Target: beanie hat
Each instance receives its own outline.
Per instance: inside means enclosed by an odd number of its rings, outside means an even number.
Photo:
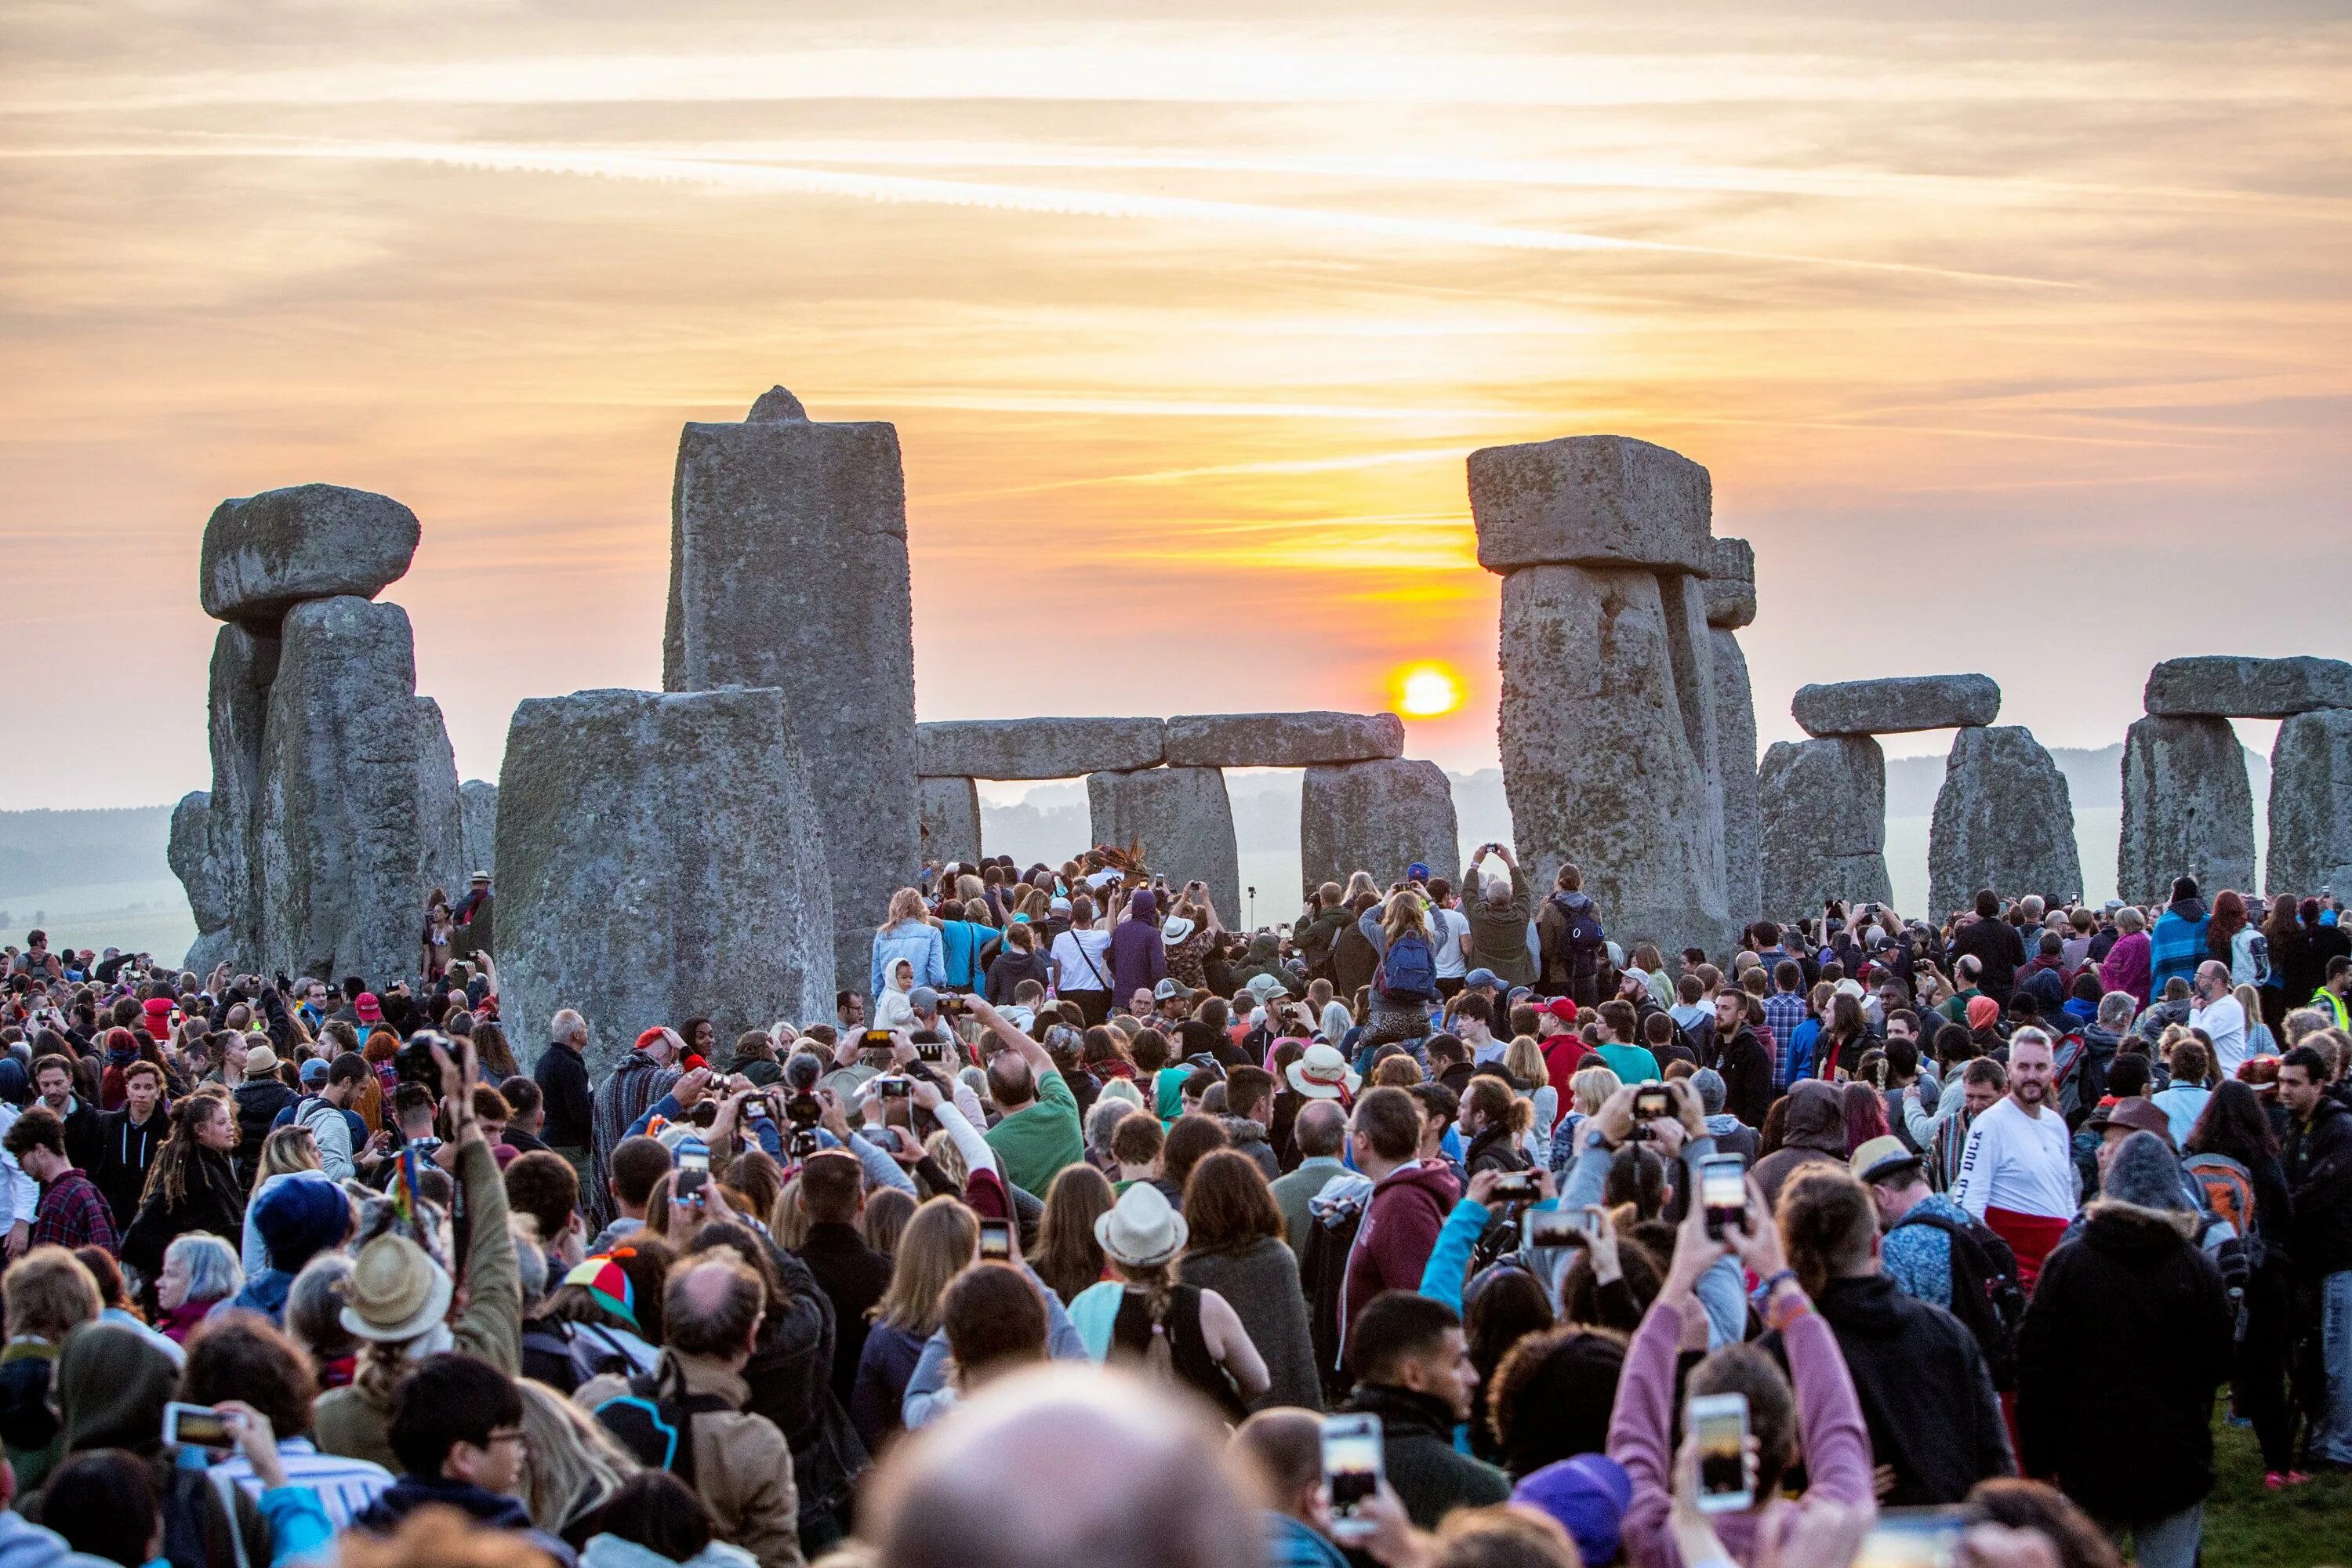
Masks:
[[[645,1050],[650,1046],[662,1040],[666,1029],[661,1026],[655,1026],[643,1030],[634,1042],[633,1049]]]
[[[1991,997],[1980,995],[1969,1000],[1967,1006],[1967,1026],[1972,1030],[1987,1027],[1996,1023],[2000,1015],[2000,1005]]]
[[[1722,1112],[1727,1098],[1727,1085],[1720,1073],[1713,1068],[1702,1068],[1693,1074],[1690,1081],[1695,1091],[1698,1096],[1703,1114],[1713,1115]]]
[[[606,1310],[625,1320],[634,1327],[637,1321],[634,1310],[634,1289],[625,1272],[608,1257],[590,1257],[572,1268],[562,1279],[562,1285],[581,1285]]]
[[[300,1171],[273,1181],[254,1204],[253,1223],[268,1252],[271,1268],[295,1272],[315,1254],[341,1243],[351,1228],[350,1203],[340,1185],[320,1173]]]
[[[2101,1178],[2102,1198],[2139,1209],[2194,1218],[2200,1210],[2190,1198],[2179,1160],[2164,1142],[2150,1131],[2135,1131],[2118,1146]]]
[[[1537,1508],[1561,1525],[1575,1541],[1580,1560],[1590,1564],[1613,1561],[1620,1548],[1622,1520],[1632,1497],[1632,1479],[1621,1464],[1600,1452],[1590,1452],[1548,1465],[1525,1477],[1513,1490],[1512,1501]]]
[[[173,1005],[168,997],[152,997],[143,1003],[142,1011],[147,1029],[152,1037],[161,1042],[168,1038],[170,1030],[169,1022]]]

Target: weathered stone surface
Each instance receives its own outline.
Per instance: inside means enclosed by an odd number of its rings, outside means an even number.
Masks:
[[[1456,815],[1448,778],[1436,763],[1422,760],[1383,759],[1307,767],[1302,784],[1301,858],[1304,884],[1308,891],[1328,879],[1345,883],[1353,870],[1368,870],[1381,888],[1402,879],[1407,867],[1417,861],[1428,865],[1435,875],[1450,877],[1460,858]]]
[[[301,604],[287,615],[276,679],[269,686],[257,827],[264,966],[331,980],[356,973],[377,984],[415,973],[422,901],[455,833],[454,769],[446,803],[427,799],[410,624],[400,606],[346,596]]]
[[[471,868],[467,861],[464,833],[464,807],[452,747],[438,703],[429,697],[415,697],[419,814],[419,828],[429,884],[442,889],[454,903],[464,898]]]
[[[1403,744],[1403,721],[1393,713],[1361,714],[1317,710],[1274,713],[1175,716],[1166,721],[1166,760],[1169,766],[1235,767],[1296,767],[1401,757]]]
[[[1997,683],[1980,673],[1866,679],[1804,686],[1796,692],[1790,710],[1800,726],[1814,736],[1895,733],[1945,728],[1987,726],[1998,716],[2001,696]]]
[[[2069,787],[2053,759],[2024,726],[1963,727],[1955,737],[1932,819],[1929,852],[1931,919],[1938,919],[1969,904],[1977,890],[1987,887],[2010,896],[2030,893],[2071,899],[2083,893],[2083,883]]]
[[[1129,771],[1160,765],[1164,755],[1165,724],[1161,719],[1076,717],[929,721],[916,726],[918,771],[922,777],[1040,780],[1076,777],[1096,771]]]
[[[834,988],[834,917],[816,791],[788,723],[783,693],[764,687],[684,694],[597,689],[520,703],[509,725],[497,806],[498,945],[509,1031],[534,1039],[558,1007],[577,1007],[591,1025],[590,1068],[600,1073],[646,1026],[700,1015],[715,1019],[722,1041],[749,1026],[830,1016]]]
[[[927,864],[951,861],[975,863],[982,855],[981,816],[976,786],[972,779],[925,776],[919,780],[923,859]]]
[[[222,959],[257,967],[262,952],[258,818],[268,690],[278,666],[280,644],[275,636],[258,636],[235,625],[222,626],[215,639],[208,696],[208,731],[214,781],[199,820],[193,795],[183,801],[173,816],[172,867],[186,889],[200,936],[190,953],[206,959],[200,974]]]
[[[1736,538],[1713,539],[1709,574],[1703,586],[1709,626],[1719,629],[1735,630],[1751,625],[1758,611],[1752,545],[1747,540]]]
[[[411,509],[385,496],[340,486],[307,484],[222,501],[207,521],[200,556],[200,601],[205,613],[216,618],[272,626],[298,602],[348,595],[370,599],[406,573],[421,537],[421,525]]]
[[[468,780],[460,785],[461,844],[467,882],[476,871],[487,871],[496,878],[495,849],[496,820],[499,786],[484,780]]]
[[[1148,868],[1177,888],[1194,878],[1204,880],[1220,916],[1236,926],[1243,916],[1235,829],[1223,773],[1214,768],[1160,768],[1131,772],[1098,772],[1087,776],[1092,840],[1124,847],[1139,841]]]
[[[665,647],[664,688],[677,692],[734,686],[779,688],[786,693],[794,740],[825,781],[820,798],[832,879],[836,963],[844,973],[864,974],[872,932],[894,889],[915,881],[919,858],[911,610],[903,478],[896,429],[887,423],[821,423],[793,417],[780,388],[764,395],[745,424],[687,424],[681,437],[674,486],[672,572]]]
[[[199,931],[181,964],[203,975],[224,958],[234,958],[229,932],[230,910],[214,879],[208,855],[211,819],[209,793],[198,790],[185,795],[175,807],[171,820],[167,847],[167,864],[183,884]]]
[[[2352,710],[2331,709],[2293,716],[2283,721],[2273,751],[2269,807],[2269,850],[2265,869],[2266,887],[2270,892],[2315,897],[2322,889],[2333,889],[2339,898],[2352,892]]]
[[[1775,744],[1765,753],[1759,773],[1763,916],[1782,921],[1817,917],[1826,898],[1856,901],[1891,901],[1892,889],[1885,856],[1885,761],[1879,743],[1870,736],[1843,736]]]
[[[1727,907],[1735,924],[1744,926],[1762,917],[1763,902],[1760,857],[1762,825],[1758,764],[1758,739],[1750,677],[1744,653],[1734,631],[1711,625],[1708,634],[1712,653],[1716,696],[1717,752],[1722,782]]]
[[[2281,719],[2317,710],[2352,708],[2352,662],[2311,657],[2268,658],[2203,656],[2169,659],[2154,666],[2145,688],[2145,711],[2156,716],[2201,716]]]
[[[2134,902],[2164,901],[2176,877],[2193,875],[2209,894],[2227,887],[2243,891],[2254,886],[2255,849],[2251,791],[2242,746],[2231,723],[2221,718],[2152,716],[2137,721],[2128,730],[2122,762],[2122,812],[2118,858],[2118,896]]]
[[[1479,564],[1497,573],[1537,564],[1571,564],[1593,567],[1636,566],[1704,574],[1711,569],[1711,481],[1706,468],[1668,449],[1622,436],[1590,436],[1478,449],[1468,457],[1468,489],[1477,531]]]
[[[1513,572],[1504,581],[1501,598],[1499,738],[1504,777],[1521,865],[1541,889],[1563,859],[1576,862],[1612,937],[1627,942],[1650,937],[1669,952],[1692,944],[1718,952],[1733,931],[1725,889],[1723,781],[1717,755],[1716,675],[1698,579],[1643,569],[1541,565]]]

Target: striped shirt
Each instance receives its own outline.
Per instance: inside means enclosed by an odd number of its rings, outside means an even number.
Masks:
[[[394,1478],[381,1466],[363,1459],[320,1454],[310,1438],[298,1436],[279,1439],[277,1449],[289,1485],[314,1490],[337,1533],[350,1529],[354,1518],[393,1484]],[[215,1472],[233,1479],[257,1501],[264,1489],[243,1454],[237,1453],[212,1467]]]

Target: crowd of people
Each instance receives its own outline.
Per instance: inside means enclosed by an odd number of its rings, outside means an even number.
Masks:
[[[1414,1568],[1848,1568],[1881,1531],[1984,1568],[2188,1568],[2199,1559],[2217,1416],[2249,1425],[2275,1492],[2352,1462],[2352,952],[2333,901],[2176,887],[2159,909],[1985,893],[1939,921],[1834,902],[1711,954],[1614,932],[1572,865],[1538,889],[1507,846],[1483,846],[1453,880],[1417,864],[1314,889],[1295,921],[1232,929],[1206,892],[1096,850],[1059,866],[939,865],[879,910],[869,971],[824,1019],[638,1019],[607,1040],[577,1011],[506,1021],[488,934],[424,941],[418,976],[196,975],[132,953],[10,946],[0,1025],[1,1568],[428,1564],[431,1568],[1226,1564]]]

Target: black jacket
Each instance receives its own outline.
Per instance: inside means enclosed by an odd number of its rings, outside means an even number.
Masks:
[[[805,1241],[794,1253],[808,1268],[834,1309],[835,1340],[831,1375],[836,1397],[847,1406],[869,1326],[866,1313],[886,1292],[893,1271],[892,1260],[866,1246],[857,1227],[847,1224],[821,1222],[811,1225]]]
[[[2292,1197],[2294,1222],[2287,1246],[2297,1277],[2309,1281],[2352,1268],[2352,1112],[2333,1099],[2322,1098],[2309,1124],[2291,1121],[2281,1163]]]
[[[1530,1169],[1531,1163],[1507,1127],[1499,1123],[1482,1130],[1467,1147],[1464,1158],[1465,1171],[1473,1175],[1484,1171],[1519,1172]]]
[[[1954,965],[1961,956],[1972,955],[1978,958],[1981,966],[1978,983],[1979,989],[2006,1007],[2012,993],[2017,970],[2027,962],[2027,954],[2017,931],[2001,919],[1977,918],[1956,931],[1950,946]]]
[[[1881,1507],[1948,1505],[1961,1502],[1979,1479],[2014,1473],[2014,1461],[1990,1374],[1975,1336],[1948,1311],[1906,1295],[1885,1275],[1831,1280],[1813,1304],[1836,1336],[1868,1429],[1875,1463],[1894,1467],[1895,1489],[1879,1500]],[[1778,1333],[1767,1336],[1767,1348],[1786,1365]]]
[[[550,1043],[535,1061],[532,1075],[541,1092],[545,1118],[539,1136],[549,1147],[587,1150],[592,1143],[593,1103],[589,1075],[580,1054],[568,1046]]]
[[[254,1184],[262,1145],[280,1111],[298,1102],[301,1097],[275,1077],[247,1079],[233,1093],[239,1135],[236,1163],[240,1183],[248,1192]]]
[[[72,1098],[72,1113],[61,1119],[67,1157],[73,1165],[87,1172],[92,1171],[100,1149],[102,1113],[94,1102],[77,1092]]]
[[[160,1189],[147,1195],[122,1241],[121,1261],[145,1277],[151,1291],[169,1244],[182,1235],[201,1230],[226,1238],[242,1237],[245,1195],[226,1154],[211,1149],[198,1149],[190,1166],[181,1202],[167,1205]]]
[[[832,1304],[806,1263],[769,1241],[765,1242],[783,1291],[763,1321],[752,1357],[741,1373],[750,1393],[746,1409],[767,1417],[784,1436],[793,1456],[799,1516],[805,1527],[834,1518],[848,1503],[867,1462],[867,1451],[832,1386],[835,1348],[835,1320]]]
[[[2102,1198],[2075,1239],[2061,1246],[2044,1262],[2020,1331],[2016,1416],[2025,1474],[2054,1482],[2085,1510],[2108,1521],[2146,1521],[2184,1510],[2204,1498],[2215,1484],[2210,1420],[2215,1390],[2231,1373],[2235,1320],[2216,1265],[2161,1215]]]
[[[1770,1055],[1752,1028],[1744,1026],[1728,1043],[1719,1043],[1714,1066],[1727,1084],[1725,1109],[1749,1127],[1760,1129],[1777,1094],[1773,1082]]]
[[[1386,1477],[1416,1526],[1433,1530],[1445,1514],[1457,1506],[1477,1507],[1508,1501],[1511,1489],[1508,1478],[1496,1468],[1457,1452],[1453,1444],[1454,1413],[1440,1400],[1394,1385],[1359,1384],[1340,1410],[1345,1413],[1376,1415],[1381,1419]]]
[[[119,1231],[126,1230],[137,1214],[147,1174],[169,1133],[169,1119],[159,1100],[144,1124],[132,1124],[128,1106],[100,1116],[96,1163],[83,1167],[107,1200]]]

